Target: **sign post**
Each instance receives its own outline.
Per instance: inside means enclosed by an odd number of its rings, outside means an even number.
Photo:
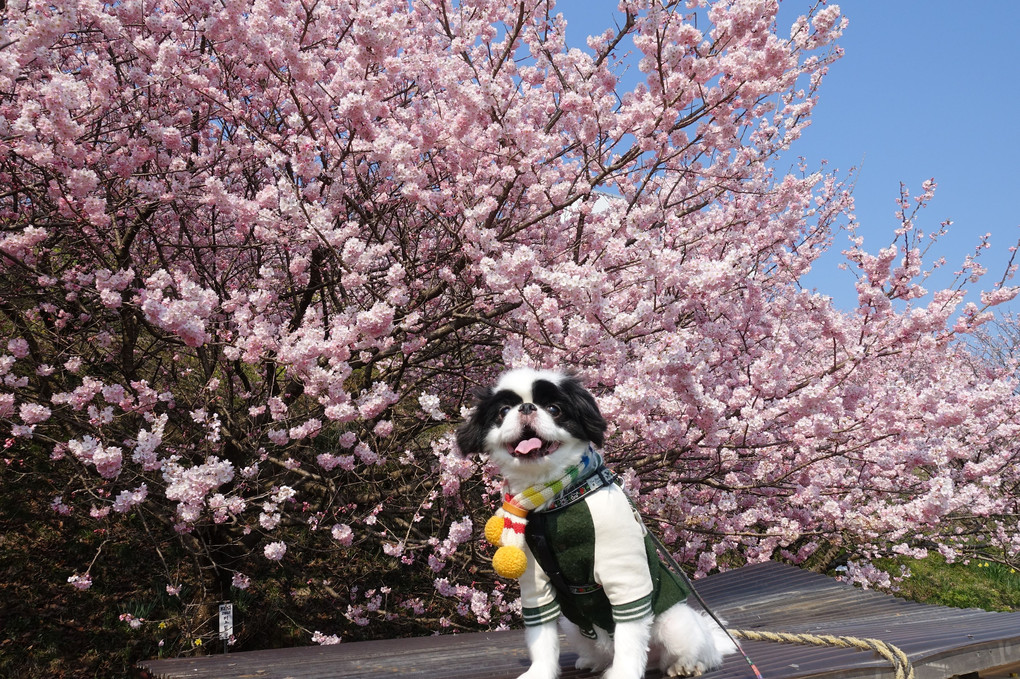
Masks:
[[[227,603],[219,605],[219,637],[224,643],[224,653],[228,653],[229,640],[233,635],[233,609],[232,604]]]

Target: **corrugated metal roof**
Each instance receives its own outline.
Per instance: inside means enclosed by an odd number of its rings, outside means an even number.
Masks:
[[[752,630],[876,638],[903,649],[915,667],[916,679],[940,679],[1020,662],[1020,613],[999,613],[922,605],[872,591],[862,591],[821,575],[776,563],[764,563],[712,576],[696,583],[699,592],[730,628]],[[368,678],[393,676],[461,679],[499,679],[515,677],[528,667],[522,632],[512,631],[340,644],[146,662],[139,665],[158,679],[237,679],[253,677],[272,679]],[[741,643],[767,679],[859,677],[893,678],[891,663],[871,652],[851,649],[745,641]],[[730,655],[722,667],[705,675],[706,679],[754,679],[740,655]],[[563,679],[596,676],[572,669],[576,657],[565,647]],[[647,678],[659,677],[659,672],[649,671]]]

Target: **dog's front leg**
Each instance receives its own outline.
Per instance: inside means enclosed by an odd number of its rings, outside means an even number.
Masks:
[[[638,620],[616,623],[613,644],[614,654],[612,664],[603,675],[603,679],[639,679],[644,676],[646,669],[653,617],[650,615]]]
[[[525,627],[526,642],[531,663],[531,668],[517,679],[557,679],[560,673],[559,656],[559,635],[556,622],[551,621],[538,625]]]

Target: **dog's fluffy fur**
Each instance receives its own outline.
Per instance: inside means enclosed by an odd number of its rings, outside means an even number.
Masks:
[[[515,495],[526,488],[560,478],[571,465],[577,464],[590,444],[601,448],[606,424],[592,395],[570,374],[524,368],[504,373],[495,386],[481,393],[474,414],[458,431],[458,443],[463,453],[486,453],[507,482],[509,492]],[[575,625],[561,616],[560,622],[568,642],[578,654],[577,668],[604,672],[605,679],[636,679],[643,677],[650,656],[667,676],[694,676],[719,665],[723,655],[735,649],[723,631],[705,615],[680,602],[659,615],[617,624],[613,635],[597,627],[595,640],[583,636]],[[554,622],[525,628],[531,667],[520,679],[555,679],[559,674],[559,635]],[[522,596],[531,582],[526,578],[521,580]],[[535,439],[541,440],[541,446],[535,447]],[[533,442],[522,446],[521,441]]]

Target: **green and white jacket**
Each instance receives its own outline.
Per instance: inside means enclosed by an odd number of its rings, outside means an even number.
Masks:
[[[657,614],[686,599],[688,588],[659,559],[652,541],[623,490],[614,483],[609,483],[567,506],[530,512],[525,533],[528,555],[527,569],[520,579],[524,622],[526,626],[537,626],[556,619],[560,613],[593,638],[595,625],[612,634],[616,623],[641,619],[651,613]]]

